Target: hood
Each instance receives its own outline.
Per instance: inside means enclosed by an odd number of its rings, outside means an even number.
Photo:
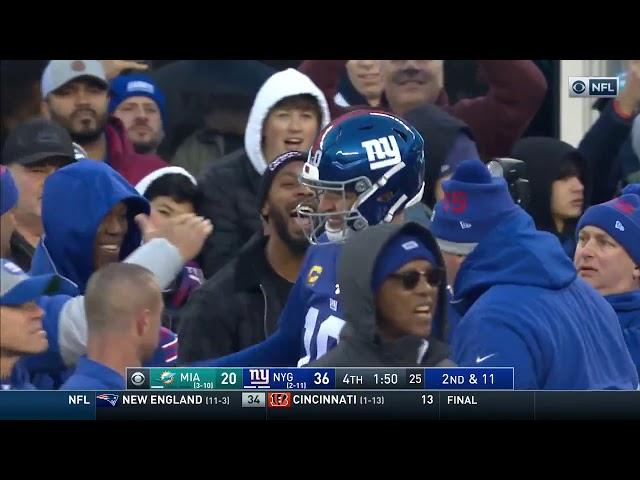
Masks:
[[[623,313],[636,311],[640,317],[640,290],[635,290],[635,291],[619,294],[608,295],[604,297],[618,314]]]
[[[150,185],[156,180],[161,177],[165,175],[172,174],[180,174],[186,176],[193,184],[197,186],[197,182],[195,178],[188,171],[181,167],[177,166],[171,166],[167,167],[161,168],[152,172],[146,176],[136,184],[135,188],[138,193],[143,196]]]
[[[567,256],[555,235],[537,230],[532,218],[520,207],[509,214],[479,242],[478,246],[468,255],[461,265],[454,286],[454,298],[452,302],[461,315],[484,293],[492,287],[499,285],[517,285],[550,289],[554,290],[564,288],[574,280],[577,274],[572,262]]]
[[[149,213],[149,205],[120,174],[102,162],[87,159],[78,161],[55,172],[45,181],[42,202],[42,218],[45,235],[36,252],[32,273],[43,273],[35,270],[42,269],[44,260],[48,260],[55,272],[67,278],[77,284],[80,291],[84,292],[88,280],[93,271],[94,245],[97,229],[105,215],[118,203],[122,201],[127,205],[128,231],[124,239],[119,258],[123,259],[140,245],[141,233],[134,220],[135,216],[140,213]]]
[[[118,118],[111,116],[105,128],[105,133],[107,142],[108,150],[107,158],[102,160],[107,161],[110,166],[124,177],[133,185],[140,181],[145,175],[154,170],[167,166],[167,163],[157,155],[149,153],[145,154],[140,154],[136,153],[132,143],[127,136],[123,123]]]
[[[524,161],[527,167],[527,173],[530,184],[531,199],[527,211],[533,218],[537,228],[558,234],[563,232],[556,232],[556,228],[551,215],[551,186],[558,176],[567,159],[572,158],[576,160],[581,171],[581,180],[585,188],[584,197],[585,201],[584,210],[588,207],[587,203],[590,197],[590,182],[587,160],[577,149],[566,143],[550,137],[528,137],[518,141],[513,148],[512,157]],[[577,219],[564,229],[572,235]]]
[[[124,125],[124,123],[118,118],[110,115],[105,130],[108,147],[109,161],[113,163],[114,161],[119,162],[124,158],[127,158],[135,154],[135,151],[132,142],[128,139]]]
[[[348,335],[353,335],[368,343],[372,343],[376,340],[377,332],[374,297],[371,287],[373,270],[379,254],[390,240],[400,233],[411,233],[421,237],[430,250],[435,252],[438,266],[444,268],[443,260],[434,238],[428,230],[416,223],[411,222],[402,225],[390,224],[383,224],[365,229],[354,234],[352,238],[343,246],[338,262],[337,279],[342,291],[342,308],[347,327],[343,330]],[[432,330],[439,332],[446,338],[446,282],[443,276],[440,287]],[[434,325],[439,322],[438,328]],[[403,343],[403,338],[398,341]]]
[[[313,95],[318,101],[322,115],[320,130],[330,122],[330,116],[327,102],[323,94],[310,78],[298,71],[290,68],[272,75],[261,87],[257,94],[249,115],[244,139],[245,149],[250,160],[257,173],[262,175],[267,164],[262,151],[262,131],[264,122],[271,108],[284,98],[304,94]]]
[[[465,135],[474,140],[471,130],[464,122],[452,116],[437,106],[429,104],[421,106],[406,113],[403,117],[415,127],[424,139],[425,145],[425,157],[426,163],[424,195],[422,201],[432,209],[435,204],[435,185],[441,174],[447,156],[453,146],[454,142],[459,135]],[[476,151],[474,159],[479,157]]]

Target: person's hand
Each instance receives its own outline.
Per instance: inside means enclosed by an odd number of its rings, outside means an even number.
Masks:
[[[185,263],[191,260],[197,256],[202,248],[206,239],[213,232],[213,224],[206,218],[191,213],[187,214],[182,214],[168,220],[162,227],[158,228],[152,224],[146,214],[139,214],[134,218],[139,227],[143,235],[144,241],[147,242],[154,238],[165,238],[178,249]]]
[[[617,98],[618,106],[621,111],[628,116],[632,116],[640,107],[640,60],[631,60],[627,72],[626,79],[626,83],[624,88]]]
[[[148,70],[149,66],[146,64],[137,61],[123,60],[101,60],[106,76],[109,81],[121,74],[121,72],[125,70],[144,71]]]

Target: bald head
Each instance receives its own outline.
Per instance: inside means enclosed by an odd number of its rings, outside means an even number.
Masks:
[[[89,280],[85,295],[85,304],[89,333],[99,333],[104,332],[115,333],[131,331],[141,316],[160,317],[163,306],[163,302],[160,288],[151,272],[145,268],[138,265],[125,263],[112,263],[96,271]]]

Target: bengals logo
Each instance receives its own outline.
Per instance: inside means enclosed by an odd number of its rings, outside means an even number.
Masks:
[[[287,408],[291,407],[291,392],[268,392],[268,404],[270,408]]]

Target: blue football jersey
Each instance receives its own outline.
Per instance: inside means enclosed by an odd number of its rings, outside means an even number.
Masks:
[[[323,355],[337,344],[340,332],[345,323],[342,317],[340,307],[340,288],[336,278],[337,260],[341,249],[340,245],[311,246],[297,281],[301,283],[301,287],[296,298],[289,297],[287,304],[295,308],[284,310],[280,322],[295,321],[288,316],[296,317],[303,316],[304,322],[301,338],[301,351],[303,355],[298,362],[298,366],[302,366],[314,360]]]

